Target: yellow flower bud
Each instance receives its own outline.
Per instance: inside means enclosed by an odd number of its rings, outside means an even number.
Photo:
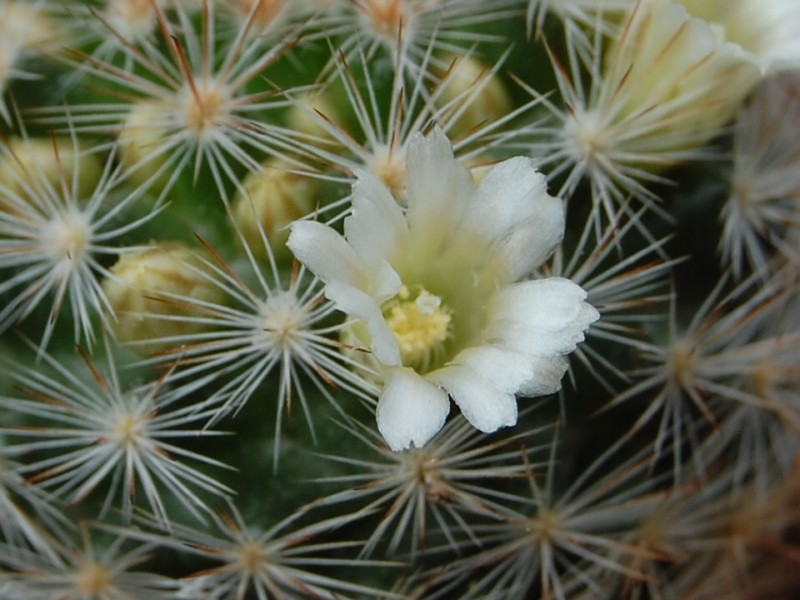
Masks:
[[[497,162],[484,156],[477,156],[465,161],[465,165],[469,170],[476,185],[480,184],[487,172],[491,170],[497,163]]]
[[[315,199],[318,183],[310,178],[287,171],[285,165],[274,159],[268,159],[261,170],[249,173],[244,180],[242,190],[234,198],[232,211],[234,222],[251,248],[257,251],[264,248],[259,227],[263,230],[270,242],[270,246],[277,258],[285,258],[290,255],[285,246],[289,233],[286,227],[289,223],[310,213],[315,207]]]
[[[231,0],[232,7],[242,19],[248,18],[254,10],[253,18],[253,22],[256,28],[262,31],[279,25],[286,16],[290,8],[290,2],[287,0]]]
[[[155,30],[157,23],[157,14],[156,7],[160,8],[163,3],[159,0],[154,1],[150,0],[107,0],[106,8],[103,16],[113,30],[128,39],[143,39]]]
[[[511,102],[507,91],[502,81],[490,67],[472,56],[462,56],[446,60],[452,61],[452,67],[442,78],[442,89],[436,103],[440,106],[451,106],[453,112],[463,111],[449,130],[453,134],[459,134],[481,125],[495,121],[511,112]]]
[[[83,151],[69,139],[63,138],[52,139],[48,138],[12,138],[8,143],[6,150],[0,157],[0,185],[10,194],[26,197],[25,187],[40,189],[43,184],[48,184],[58,190],[64,181],[71,190],[73,177],[78,176],[77,187],[78,198],[84,198],[91,195],[102,175],[103,166],[97,155]]]
[[[0,37],[6,43],[16,46],[25,51],[44,51],[57,48],[66,42],[65,32],[49,12],[39,3],[28,0],[5,0],[0,7]]]
[[[183,336],[205,330],[205,325],[197,319],[173,319],[169,317],[197,316],[196,311],[189,311],[179,298],[185,298],[216,303],[222,303],[223,291],[202,275],[208,270],[194,251],[184,244],[177,242],[162,242],[145,250],[123,254],[111,270],[111,276],[103,280],[103,289],[115,313],[114,332],[118,340],[124,343],[138,342],[133,346],[142,353],[156,352],[174,347],[170,340],[171,336]]]
[[[324,139],[331,139],[331,134],[322,126],[323,116],[336,125],[342,122],[341,116],[334,101],[329,94],[314,93],[301,95],[295,104],[290,107],[287,116],[287,127],[293,131]]]
[[[606,125],[594,132],[592,117],[599,123],[604,123],[610,115],[616,123],[631,122],[624,130],[629,144],[635,131],[642,140],[646,136],[655,141],[649,146],[642,141],[624,151],[630,154],[659,146],[665,153],[695,149],[719,132],[761,77],[759,69],[752,57],[738,46],[720,38],[719,32],[707,22],[693,17],[678,3],[667,0],[654,0],[637,5],[625,27],[625,34],[614,41],[609,49],[600,97],[613,101],[613,111],[606,107],[585,119],[576,133],[576,143],[590,152],[607,144],[601,135],[612,128]],[[648,131],[642,124],[659,116],[659,126]]]
[[[726,40],[737,44],[747,52],[753,55],[765,72],[787,69],[795,69],[800,67],[800,13],[796,0],[774,0],[767,2],[756,0],[677,0],[692,16],[705,20],[715,27]]]
[[[165,119],[165,115],[170,114],[170,108],[162,103],[154,101],[143,101],[135,104],[132,108],[122,130],[119,135],[120,156],[123,164],[132,170],[129,177],[133,183],[141,185],[151,179],[163,166],[168,154],[162,154],[154,158],[153,153],[162,147],[166,142],[167,133]],[[155,182],[155,186],[162,189],[166,186],[172,173],[169,169],[160,174]]]
[[[370,170],[391,192],[394,198],[401,204],[405,204],[407,180],[406,161],[405,153],[400,151],[395,147],[387,145],[377,145],[373,150],[367,161],[367,165]]]

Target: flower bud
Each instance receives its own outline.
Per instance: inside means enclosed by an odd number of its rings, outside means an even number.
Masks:
[[[24,51],[45,51],[56,48],[67,41],[63,30],[50,12],[44,8],[42,3],[29,0],[5,0],[0,9],[0,36],[3,40],[0,46],[15,46]]]
[[[157,6],[161,8],[162,0],[112,0],[107,0],[103,17],[111,29],[125,38],[137,40],[145,38],[155,30],[157,25]]]
[[[331,95],[322,93],[307,94],[300,95],[295,104],[289,108],[287,116],[287,127],[296,132],[327,140],[331,140],[331,135],[322,125],[323,117],[337,124],[342,122],[341,115]]]
[[[73,179],[77,175],[77,190],[78,198],[84,198],[91,195],[102,175],[102,163],[97,155],[84,151],[67,138],[12,138],[0,158],[0,188],[10,195],[26,196],[25,188],[31,186],[36,190],[43,184],[48,184],[58,191],[64,181],[71,191]]]
[[[678,0],[692,16],[705,20],[718,29],[726,40],[737,44],[747,52],[753,55],[765,72],[800,68],[800,5],[794,0],[774,0],[767,2],[756,0]]]
[[[123,164],[131,170],[130,178],[133,183],[142,185],[151,180],[164,165],[167,155],[162,153],[154,157],[153,153],[165,145],[167,133],[164,115],[170,112],[169,108],[162,103],[154,101],[142,101],[134,104],[119,135],[120,157]],[[172,173],[169,169],[160,173],[153,183],[156,187],[162,189],[166,187]]]
[[[752,56],[737,45],[720,38],[719,31],[705,21],[693,17],[678,3],[667,0],[654,0],[637,6],[624,29],[625,34],[616,39],[609,49],[603,79],[603,97],[614,98],[614,118],[618,122],[628,119],[632,130],[639,129],[653,141],[648,146],[643,139],[636,148],[625,151],[643,153],[657,146],[665,153],[693,150],[707,142],[732,118],[742,101],[758,82],[762,75]],[[592,130],[592,122],[583,123],[580,143],[587,146],[605,143]],[[660,127],[647,131],[643,124],[654,115],[660,116]],[[605,119],[605,114],[597,113],[594,118]]]
[[[493,122],[508,114],[511,109],[511,101],[503,83],[498,76],[490,67],[472,56],[463,56],[452,59],[452,65],[449,71],[443,75],[441,93],[436,102],[441,106],[451,106],[453,112],[463,111],[449,130],[453,134],[459,134],[484,124]]]
[[[249,173],[243,181],[243,191],[238,192],[234,199],[232,210],[234,222],[250,247],[256,251],[264,249],[260,229],[266,234],[272,250],[278,258],[285,258],[290,255],[285,246],[289,233],[286,226],[293,221],[309,214],[314,208],[317,182],[307,177],[285,170],[285,166],[279,161],[269,158],[260,170]]]
[[[156,352],[174,347],[170,340],[174,336],[183,336],[202,331],[207,327],[198,319],[180,319],[198,315],[186,308],[180,298],[217,303],[222,303],[224,293],[203,274],[208,271],[204,264],[190,248],[180,242],[162,242],[144,250],[123,254],[111,270],[111,276],[103,280],[103,289],[117,317],[113,327],[117,339],[124,343],[134,343],[135,348],[142,353]]]
[[[230,0],[231,6],[239,18],[243,20],[249,18],[252,13],[253,24],[257,31],[263,31],[278,26],[287,16],[292,6],[296,1],[290,3],[286,0]]]

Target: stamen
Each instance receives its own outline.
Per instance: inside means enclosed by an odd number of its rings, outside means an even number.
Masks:
[[[444,345],[450,335],[451,316],[447,307],[442,304],[441,298],[421,288],[414,297],[405,285],[396,297],[385,305],[383,311],[387,324],[394,334],[399,347],[403,364],[423,373],[429,370],[439,360],[444,349]]]

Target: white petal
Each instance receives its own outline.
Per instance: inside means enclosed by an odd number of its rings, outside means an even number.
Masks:
[[[561,200],[547,194],[545,177],[535,169],[533,160],[523,157],[514,157],[495,166],[483,178],[470,204],[467,223],[470,228],[480,232],[493,243],[502,256],[502,262],[508,264],[512,273],[511,281],[529,273],[546,259],[563,237],[565,224],[564,207]]]
[[[410,368],[391,369],[387,383],[378,401],[376,412],[378,429],[393,451],[407,449],[412,444],[419,448],[429,441],[443,426],[450,409],[447,393],[432,383],[425,380]]]
[[[472,425],[483,432],[490,433],[495,431],[501,427],[514,425],[517,421],[517,403],[514,394],[505,392],[494,385],[495,379],[489,382],[467,367],[459,366],[448,366],[432,372],[426,375],[429,380],[445,388],[450,394],[455,402],[460,408],[463,414]]]
[[[407,201],[408,207],[407,218],[415,244],[424,244],[431,254],[439,251],[440,246],[467,207],[467,202],[475,190],[473,179],[467,168],[454,158],[451,143],[439,127],[435,127],[426,137],[418,133],[412,139],[407,150]]]
[[[366,322],[370,339],[370,348],[378,361],[383,365],[394,366],[401,364],[400,352],[395,336],[388,326],[375,299],[362,291],[338,281],[332,281],[325,286],[325,295],[334,302],[337,308],[351,316]]]
[[[505,287],[492,297],[488,311],[489,315],[486,336],[488,342],[506,346],[512,349],[540,356],[562,355],[573,351],[577,343],[584,339],[584,333],[590,324],[599,318],[599,312],[585,301],[586,293],[581,287],[565,278],[550,278],[523,282]]]
[[[371,256],[369,261],[357,254],[344,238],[330,227],[314,221],[296,221],[290,225],[291,231],[287,245],[297,259],[318,276],[326,284],[337,281],[363,291],[373,297],[379,303],[394,296],[402,286],[399,276],[384,258],[377,256]]]
[[[396,253],[398,247],[404,243],[407,237],[408,229],[404,214],[386,186],[369,173],[357,171],[358,179],[353,186],[352,201],[352,215],[345,219],[344,230],[348,242],[360,256],[368,257],[377,256],[389,258]]]
[[[546,395],[556,392],[561,388],[561,382],[569,363],[565,356],[538,356],[493,345],[484,345],[463,350],[453,359],[452,363],[467,367],[502,391],[522,396],[531,397]]]
[[[537,216],[530,218],[511,231],[508,236],[497,242],[493,250],[498,264],[503,265],[506,271],[505,275],[508,281],[517,281],[531,273],[547,259],[563,238],[564,228],[563,206],[560,200],[547,196],[555,203],[547,202],[554,210],[548,210],[541,219]],[[553,204],[558,205],[556,210]]]
[[[519,389],[535,376],[534,367],[529,355],[489,345],[484,345],[466,349],[455,356],[451,362],[455,365],[465,366],[487,381],[491,381],[496,388],[504,392],[514,394],[518,393]]]
[[[286,244],[297,259],[320,278],[324,282],[341,281],[355,288],[365,290],[369,288],[366,266],[343,237],[333,229],[321,223],[306,220],[293,222],[290,226],[291,232]]]
[[[528,397],[534,397],[552,394],[558,391],[562,386],[561,382],[569,366],[569,360],[564,356],[535,356],[529,355],[529,359],[533,368],[534,373],[532,377],[521,386],[517,392],[518,395]]]

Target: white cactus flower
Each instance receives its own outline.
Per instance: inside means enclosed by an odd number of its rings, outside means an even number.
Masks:
[[[427,135],[418,134],[408,145],[406,207],[401,207],[384,185],[367,172],[358,172],[352,195],[352,214],[344,221],[344,237],[324,224],[308,221],[294,222],[288,244],[295,256],[326,283],[325,295],[357,322],[353,330],[382,368],[385,382],[375,411],[379,430],[393,451],[422,446],[441,429],[450,410],[450,396],[473,426],[486,433],[517,423],[516,395],[535,396],[556,392],[567,366],[565,355],[571,352],[599,313],[585,301],[586,292],[566,278],[526,279],[549,255],[565,233],[562,201],[547,194],[545,179],[527,158],[515,157],[494,166],[477,186],[466,168],[454,158],[451,143],[438,127]]]
[[[729,41],[738,44],[758,62],[765,73],[800,68],[800,4],[795,0],[771,0],[767,2],[756,0],[678,0],[691,15],[704,19],[710,23]]]

